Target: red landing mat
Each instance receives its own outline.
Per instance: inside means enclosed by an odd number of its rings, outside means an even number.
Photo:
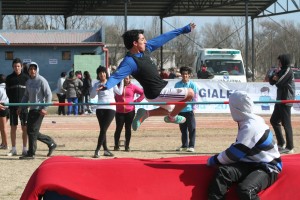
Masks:
[[[95,199],[102,200],[161,200],[194,200],[207,199],[207,189],[215,171],[215,169],[206,166],[207,156],[197,156],[179,157],[159,159],[137,159],[129,158],[101,159],[97,160],[77,158],[64,156],[58,156],[46,159],[32,175],[21,197],[21,200],[37,200],[47,191],[51,191],[61,195],[76,199],[85,200]],[[262,200],[300,199],[300,193],[299,185],[300,179],[300,154],[282,156],[283,164],[283,170],[277,182],[269,188],[259,194]],[[234,190],[230,190],[226,199],[235,200],[237,197]]]

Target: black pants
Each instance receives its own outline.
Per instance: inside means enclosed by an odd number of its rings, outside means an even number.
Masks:
[[[121,133],[124,125],[125,123],[125,147],[129,147],[131,138],[131,128],[132,122],[134,118],[135,114],[135,110],[132,111],[128,113],[116,113],[115,115],[116,125],[116,129],[114,135],[115,146],[119,146],[119,142]]]
[[[84,103],[90,103],[90,94],[86,94],[85,96],[84,94]],[[85,107],[86,107],[85,111],[88,111],[86,112],[91,113],[92,112],[89,104],[86,104]]]
[[[41,111],[37,110],[30,110],[28,116],[27,127],[27,131],[29,144],[28,155],[31,156],[35,155],[35,153],[37,149],[37,140],[38,140],[44,143],[49,147],[54,143],[55,143],[53,139],[50,137],[39,132],[44,116],[39,113]]]
[[[194,148],[195,146],[196,129],[196,125],[195,116],[192,110],[189,112],[180,112],[179,115],[183,116],[187,119],[186,120],[184,123],[180,124],[179,125],[181,131],[182,137],[181,135],[182,146],[180,147],[187,148]]]
[[[106,138],[106,133],[115,115],[115,110],[107,109],[96,109],[96,114],[98,121],[100,129],[99,138],[98,136],[98,141],[97,145],[96,150],[100,150],[100,149],[102,145],[104,150],[108,150]]]
[[[270,123],[271,123],[275,133],[277,140],[278,145],[283,146],[285,143],[285,141],[283,137],[281,126],[282,125],[285,131],[286,137],[286,148],[291,149],[295,148],[294,147],[293,142],[293,132],[291,122],[291,106],[287,106],[283,104],[275,104],[274,110],[270,119]]]
[[[66,95],[65,94],[61,94],[57,93],[57,98],[58,96],[59,103],[65,103],[66,97]],[[65,106],[58,106],[58,115],[65,115]]]
[[[84,105],[83,104],[79,104],[78,107],[78,114],[83,114],[84,112]],[[83,98],[83,96],[79,96],[78,99],[78,103],[83,103],[84,96]]]
[[[237,189],[237,193],[239,197],[239,199],[244,200],[260,200],[259,196],[257,195],[260,191],[265,189],[273,184],[277,179],[278,174],[273,172],[274,173],[268,173],[263,170],[259,167],[252,165],[248,163],[234,163],[236,164],[226,165],[220,166],[217,171],[216,175],[214,179],[211,183],[208,190],[208,200],[214,200],[225,199],[225,195],[230,187],[231,187],[233,183],[238,183]]]

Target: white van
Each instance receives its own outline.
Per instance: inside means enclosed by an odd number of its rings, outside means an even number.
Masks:
[[[204,48],[206,49],[200,49],[197,53],[194,66],[195,74],[200,70],[202,65],[204,64],[207,66],[207,70],[214,74],[214,80],[224,81],[229,82],[247,82],[247,79],[245,70],[242,57],[240,50],[232,49]]]

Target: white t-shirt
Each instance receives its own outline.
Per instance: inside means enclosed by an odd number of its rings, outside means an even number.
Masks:
[[[96,95],[98,95],[98,103],[115,103],[115,93],[121,95],[122,95],[124,86],[124,83],[122,79],[120,86],[116,85],[112,88],[107,90],[100,91],[96,91],[96,89],[100,87],[100,85],[103,85],[99,82],[96,82],[93,86],[90,96],[91,98],[95,98]],[[116,106],[114,105],[98,105],[97,104],[96,109],[109,109],[116,110]]]

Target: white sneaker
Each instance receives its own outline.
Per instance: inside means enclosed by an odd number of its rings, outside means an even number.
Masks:
[[[177,151],[181,151],[179,152],[183,151],[187,151],[188,148],[183,147],[179,147],[175,150]]]
[[[187,150],[185,151],[190,152],[194,152],[195,150],[195,149],[191,147],[192,148],[187,148]]]
[[[8,156],[17,156],[17,151],[15,151],[11,150],[7,155]]]

